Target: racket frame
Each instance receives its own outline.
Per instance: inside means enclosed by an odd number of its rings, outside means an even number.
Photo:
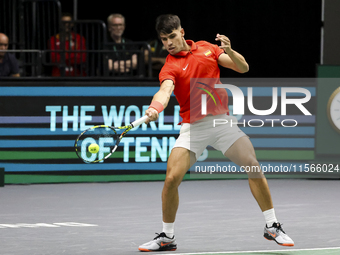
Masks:
[[[97,163],[101,161],[105,160],[111,156],[116,150],[117,149],[119,144],[122,139],[127,133],[128,132],[135,127],[137,127],[143,123],[149,118],[146,115],[136,120],[128,125],[124,126],[116,127],[104,125],[97,125],[89,128],[85,130],[76,138],[75,143],[74,145],[77,156],[86,163]],[[88,161],[83,158],[78,154],[81,153],[78,149],[78,142],[84,133],[85,133],[90,130],[96,128],[109,128],[115,132],[117,134],[116,129],[120,130],[125,129],[120,135],[117,140],[115,145],[108,155],[107,154],[104,158],[95,160],[96,161]]]

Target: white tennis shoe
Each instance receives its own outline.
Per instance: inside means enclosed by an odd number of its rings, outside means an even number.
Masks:
[[[163,232],[159,234],[157,233],[156,232],[157,236],[151,241],[146,243],[139,246],[139,250],[144,252],[163,251],[175,251],[177,248],[177,244],[175,238],[176,237],[171,238],[167,237],[165,233]]]
[[[294,246],[294,242],[283,230],[280,223],[275,223],[270,227],[268,229],[267,225],[265,226],[264,231],[264,237],[268,240],[273,240],[278,244],[284,246]]]

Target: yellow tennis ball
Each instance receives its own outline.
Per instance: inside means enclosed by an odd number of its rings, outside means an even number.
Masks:
[[[94,154],[99,152],[99,145],[94,143],[92,144],[90,144],[88,148],[89,152]]]

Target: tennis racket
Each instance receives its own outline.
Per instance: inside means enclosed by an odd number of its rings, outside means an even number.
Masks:
[[[128,125],[119,127],[115,127],[103,125],[98,125],[87,129],[80,134],[75,141],[75,150],[78,157],[86,163],[97,163],[105,160],[111,156],[116,150],[121,140],[132,128],[137,127],[146,121],[148,118],[146,115],[141,118],[136,120]],[[92,147],[98,145],[97,150],[99,148],[98,152],[92,150],[88,147]],[[126,129],[119,135],[116,130],[122,130]]]

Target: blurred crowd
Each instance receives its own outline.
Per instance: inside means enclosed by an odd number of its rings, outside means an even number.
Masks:
[[[62,13],[60,16],[58,31],[48,38],[45,48],[41,49],[31,48],[16,50],[9,49],[10,42],[8,35],[0,32],[0,77],[46,76],[53,77],[87,77],[91,76],[116,77],[157,77],[160,70],[165,62],[166,57],[168,53],[158,38],[153,38],[148,41],[139,42],[135,42],[124,36],[126,25],[125,17],[121,14],[115,13],[108,16],[105,25],[99,24],[99,29],[93,28],[96,22],[80,21],[74,20],[71,13]],[[101,26],[106,29],[105,35],[99,34]],[[41,33],[45,34],[42,28]],[[29,66],[31,71],[27,71]]]

